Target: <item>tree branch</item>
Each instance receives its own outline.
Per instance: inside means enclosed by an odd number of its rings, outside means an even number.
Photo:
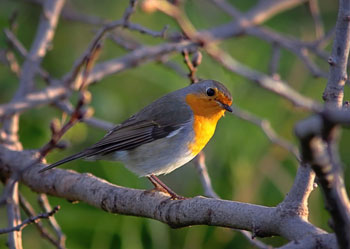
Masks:
[[[39,220],[38,221],[34,223],[40,233],[41,236],[45,238],[55,246],[59,249],[65,249],[64,240],[63,242],[58,240],[51,235],[48,230],[44,227],[43,223]],[[33,217],[35,216],[35,211],[33,207],[31,205],[24,197],[24,196],[20,194],[20,202],[21,206],[24,211],[28,216]]]
[[[43,5],[43,10],[34,40],[30,50],[22,67],[21,70],[19,87],[12,101],[17,101],[20,99],[32,90],[34,85],[34,78],[38,70],[40,64],[46,52],[49,45],[52,40],[60,12],[64,4],[65,0],[47,0]],[[21,145],[19,144],[17,135],[19,118],[17,115],[7,118],[4,122],[2,128],[6,137],[2,139],[8,144],[12,145],[20,149]]]
[[[73,171],[55,169],[39,174],[38,171],[46,165],[38,163],[25,170],[21,175],[21,181],[27,185],[34,191],[48,194],[76,201],[82,201],[109,212],[153,218],[169,225],[174,228],[202,224],[220,226],[253,231],[258,236],[280,235],[290,240],[300,239],[309,234],[323,234],[324,232],[298,216],[293,215],[281,209],[243,203],[198,197],[182,200],[173,200],[159,192],[137,190],[116,186],[89,174],[79,174]],[[0,167],[0,171],[12,170],[19,171],[25,167],[28,161],[36,160],[37,154],[29,151],[18,152],[9,150],[0,145],[0,157],[4,163]]]
[[[65,245],[66,237],[55,218],[53,215],[51,215],[47,217],[51,226],[54,230],[58,238],[57,243],[58,244],[60,248],[65,248]],[[48,199],[46,195],[44,194],[39,194],[38,198],[39,204],[44,211],[49,214],[53,211]],[[52,210],[51,212],[48,210]],[[58,206],[54,207],[57,208],[57,207]]]
[[[13,178],[9,178],[6,185],[9,189],[8,194],[8,196],[6,196],[7,204],[7,212],[8,224],[9,228],[16,227],[21,224],[21,219],[19,205],[19,197],[18,186],[19,184],[17,180]],[[8,238],[8,245],[10,249],[22,249],[22,234],[20,230],[16,231],[15,230],[11,230],[7,233],[9,233]]]
[[[327,106],[334,106],[339,108],[343,105],[344,87],[348,77],[347,72],[348,59],[350,47],[350,6],[349,1],[345,0],[339,0],[339,8],[337,21],[336,28],[336,36],[333,45],[332,49],[332,53],[328,60],[330,67],[330,71],[326,88],[323,94],[323,98]]]
[[[5,229],[0,229],[0,234],[8,233],[16,231],[18,232],[20,231],[28,225],[32,223],[36,223],[37,222],[41,219],[46,219],[53,215],[59,210],[59,206],[57,206],[49,212],[40,214],[36,216],[27,218],[21,223],[14,227],[4,228]]]
[[[275,130],[273,130],[269,121],[265,119],[261,119],[252,114],[237,107],[234,107],[233,110],[232,114],[243,120],[245,120],[261,128],[261,129],[265,134],[270,141],[275,144],[278,145],[291,153],[299,162],[301,161],[298,148],[294,145],[292,144],[288,141],[278,136],[278,135]]]
[[[337,127],[331,124],[320,116],[313,116],[296,124],[295,132],[301,143],[303,161],[310,164],[318,177],[325,197],[326,207],[330,213],[334,224],[332,226],[337,236],[337,240],[340,248],[349,248],[350,244],[350,235],[348,231],[350,231],[350,203],[345,188],[342,175],[342,169],[338,162],[334,161],[335,159],[331,152],[326,150],[333,150],[334,137]],[[330,142],[327,145],[325,139]]]

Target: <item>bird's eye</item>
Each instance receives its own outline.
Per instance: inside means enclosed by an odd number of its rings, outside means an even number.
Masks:
[[[214,96],[215,94],[215,90],[212,88],[208,88],[206,92],[208,96]]]

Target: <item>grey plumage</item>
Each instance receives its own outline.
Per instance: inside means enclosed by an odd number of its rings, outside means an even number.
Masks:
[[[168,173],[174,169],[182,165],[193,158],[194,156],[187,152],[187,144],[192,140],[194,135],[192,130],[193,116],[192,109],[185,103],[185,96],[190,93],[206,92],[207,87],[214,87],[221,91],[229,98],[231,98],[229,91],[221,84],[215,81],[210,80],[206,80],[175,91],[164,96],[158,99],[110,131],[97,143],[78,153],[63,159],[39,171],[42,172],[68,162],[79,158],[94,159],[107,159],[120,161],[124,162],[127,168],[139,175],[162,174]],[[153,142],[152,149],[143,145]],[[157,149],[159,151],[157,159],[155,156]]]

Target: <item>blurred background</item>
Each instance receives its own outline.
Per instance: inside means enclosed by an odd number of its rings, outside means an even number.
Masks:
[[[292,185],[298,165],[294,157],[284,149],[270,143],[259,127],[231,115],[227,115],[219,122],[215,135],[205,149],[206,161],[214,189],[220,198],[269,206],[275,206],[282,201]],[[254,248],[239,232],[224,228],[201,226],[173,229],[162,223],[149,219],[110,214],[83,203],[73,204],[63,199],[50,197],[51,205],[61,205],[61,210],[55,216],[67,237],[67,248],[116,248],[129,249],[156,248],[169,249],[182,248],[186,249],[205,248]],[[189,80],[158,63],[153,62],[108,77],[89,87],[93,97],[91,105],[97,117],[117,124],[160,96],[189,84]],[[234,105],[269,120],[276,131],[292,143],[297,144],[293,131],[294,123],[310,114],[292,106],[289,102],[224,69],[216,62],[203,53],[203,59],[196,76],[205,79],[215,79],[225,84],[233,94]],[[54,77],[60,78],[71,69],[74,62],[84,52],[98,27],[60,18],[52,47],[41,65]],[[288,51],[282,50],[278,72],[281,78],[302,94],[321,102],[321,97],[327,81],[322,78],[314,79],[301,61]],[[62,118],[62,112],[50,106],[27,111],[20,118],[20,137],[25,149],[36,149],[44,145],[50,138],[50,121],[54,118]],[[28,49],[33,40],[41,11],[40,6],[26,1],[0,0],[0,29],[8,27],[11,14],[17,11],[17,37]],[[258,71],[267,72],[272,50],[271,45],[255,37],[241,36],[223,41],[220,46],[236,59]],[[80,160],[61,166],[81,172],[89,172],[114,184],[132,188],[149,189],[153,186],[144,178],[139,178],[124,168],[122,164],[101,161],[89,162]],[[315,40],[315,27],[307,3],[282,13],[263,24],[278,32],[306,41]],[[185,4],[186,12],[197,29],[206,29],[228,22],[232,19],[209,1],[187,0]],[[72,145],[64,151],[56,150],[47,157],[47,162],[53,162],[91,145],[104,135],[104,131],[79,123],[62,138]],[[73,0],[66,3],[70,8],[79,12],[109,20],[120,19],[129,1],[100,0]],[[204,194],[197,172],[191,162],[161,179],[179,194],[188,197]],[[137,8],[130,21],[158,31],[168,24],[170,32],[177,30],[177,26],[172,19],[159,12],[148,14]],[[320,189],[315,189],[309,200],[310,222],[330,232],[327,224],[329,216],[325,210]],[[0,103],[6,103],[11,99],[18,86],[18,80],[4,64],[0,64]],[[337,13],[337,1],[319,0],[325,31],[334,27]],[[31,225],[23,230],[24,248],[54,248],[45,240],[40,238],[38,231]],[[119,57],[128,52],[107,39],[99,61]],[[344,165],[349,165],[350,133],[344,129],[340,143],[340,151]],[[163,39],[123,30],[141,43],[151,45],[163,43]],[[244,13],[259,1],[230,0],[232,4]],[[21,190],[38,210],[37,195],[21,184]],[[280,246],[287,241],[278,237],[261,239],[272,246]],[[7,227],[6,210],[2,208],[0,214],[0,227]],[[171,56],[171,61],[177,62],[185,71],[182,54]],[[8,45],[2,32],[0,38],[0,47],[5,49]],[[6,235],[0,235],[0,248],[6,248]],[[316,61],[321,68],[328,72],[328,64],[323,61]],[[346,183],[349,191],[349,171],[345,169]],[[37,81],[39,88],[46,85],[38,76]],[[77,96],[73,94],[71,101],[76,104]],[[18,55],[19,62],[24,60]]]

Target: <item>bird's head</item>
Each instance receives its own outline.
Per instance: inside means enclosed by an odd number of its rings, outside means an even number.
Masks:
[[[191,108],[195,115],[208,116],[218,115],[221,117],[224,113],[226,111],[232,112],[231,106],[232,102],[232,98],[231,94],[227,88],[222,84],[216,81],[212,80],[204,80],[189,86],[188,91],[185,98],[186,102]]]

